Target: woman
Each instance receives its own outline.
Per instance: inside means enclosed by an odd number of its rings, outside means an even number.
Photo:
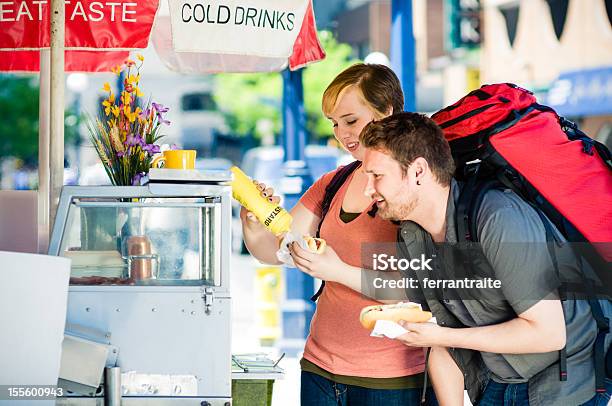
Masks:
[[[297,268],[327,282],[319,298],[302,359],[301,398],[302,406],[349,405],[419,405],[423,381],[424,361],[423,350],[411,348],[391,340],[371,337],[358,321],[361,308],[378,303],[361,296],[361,243],[395,242],[398,226],[370,214],[374,203],[364,195],[367,177],[360,165],[346,180],[335,195],[321,225],[320,234],[329,244],[323,254],[312,254],[295,245],[289,248]],[[359,141],[359,133],[370,122],[403,110],[403,95],[398,78],[390,69],[382,65],[356,64],[341,72],[330,84],[323,94],[322,111],[333,124],[335,139],[358,161],[363,160],[364,150]],[[291,211],[295,235],[315,235],[321,219],[321,205],[326,188],[338,168],[317,180]],[[245,243],[251,254],[264,263],[279,264],[275,254],[279,246],[279,239],[267,231],[254,216],[243,208],[241,214]],[[275,202],[279,202],[272,189],[260,184],[262,194]],[[432,390],[426,398],[435,403]]]

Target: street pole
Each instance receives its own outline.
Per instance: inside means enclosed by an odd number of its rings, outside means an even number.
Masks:
[[[312,184],[312,178],[305,159],[305,150],[307,138],[306,127],[306,119],[303,94],[302,69],[291,71],[287,69],[282,72],[283,82],[283,105],[282,110],[283,126],[282,135],[284,150],[284,176],[281,186],[284,198],[283,205],[289,210],[296,205],[303,194]],[[309,332],[310,322],[314,313],[314,305],[309,299],[314,293],[314,279],[296,268],[284,267],[285,288],[285,297],[281,305],[283,334],[280,344],[281,349],[289,355],[295,355],[303,350],[305,339]]]
[[[65,91],[64,70],[65,26],[65,0],[51,0],[51,4],[50,63],[50,154],[49,165],[50,169],[49,186],[49,223],[52,227],[56,212],[63,183],[64,161],[64,95]]]
[[[399,78],[401,83],[404,94],[404,110],[412,112],[416,111],[416,63],[415,42],[413,28],[412,0],[392,0],[391,7],[391,45],[390,49],[391,57],[391,64],[392,68]]]
[[[39,103],[39,129],[38,176],[39,180],[38,193],[38,203],[37,220],[38,228],[37,232],[38,240],[38,254],[46,254],[48,249],[50,230],[50,218],[49,205],[50,197],[49,172],[50,168],[49,161],[50,131],[49,126],[50,74],[50,52],[48,49],[40,50]]]

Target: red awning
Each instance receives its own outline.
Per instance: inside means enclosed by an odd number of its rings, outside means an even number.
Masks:
[[[129,56],[129,51],[65,51],[65,72],[108,72],[112,67],[122,64]],[[0,71],[7,72],[38,72],[40,69],[40,51],[5,51],[0,50]]]
[[[159,0],[147,0],[136,3],[132,0],[99,1],[85,0],[66,1],[65,17],[66,21],[66,41],[65,45],[67,49],[130,49],[146,47],[151,29],[159,4]],[[50,0],[9,0],[0,2],[0,49],[11,49],[15,50],[48,48],[50,44]]]
[[[325,54],[318,40],[311,0],[293,0],[294,4],[302,1],[301,18],[299,34],[295,35],[292,49],[284,55],[267,57],[251,47],[243,54],[233,52],[179,52],[175,50],[176,36],[172,37],[169,16],[156,16],[159,6],[159,0],[146,0],[136,3],[131,0],[97,1],[88,0],[72,0],[66,2],[66,38],[65,71],[97,72],[107,71],[127,58],[127,50],[147,47],[154,20],[157,18],[155,31],[153,36],[156,49],[161,58],[170,69],[186,73],[239,72],[278,71],[288,67],[295,69],[323,59]],[[0,2],[0,71],[19,71],[34,72],[39,70],[39,50],[50,47],[50,0],[8,0]],[[236,35],[251,35],[248,30]],[[229,8],[233,0],[226,0]],[[223,43],[214,48],[223,49]],[[180,0],[186,4],[192,0]],[[260,13],[267,11],[261,8]],[[280,3],[268,2],[274,5]]]

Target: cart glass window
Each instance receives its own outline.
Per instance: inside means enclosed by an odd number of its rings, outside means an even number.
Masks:
[[[73,199],[69,207],[66,225],[60,245],[60,255],[72,259],[71,283],[90,285],[120,284],[131,285],[220,285],[220,236],[221,202],[216,198],[149,198],[133,199],[103,198],[87,199]]]

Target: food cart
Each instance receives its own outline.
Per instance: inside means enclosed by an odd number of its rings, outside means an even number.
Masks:
[[[154,180],[153,170],[151,182],[144,186],[124,187],[63,187],[48,254],[70,258],[72,263],[68,302],[66,336],[62,350],[60,385],[67,393],[56,403],[60,405],[136,404],[141,405],[186,404],[209,406],[231,405],[231,319],[229,278],[231,203],[230,172],[207,173],[183,171],[178,178]]]

